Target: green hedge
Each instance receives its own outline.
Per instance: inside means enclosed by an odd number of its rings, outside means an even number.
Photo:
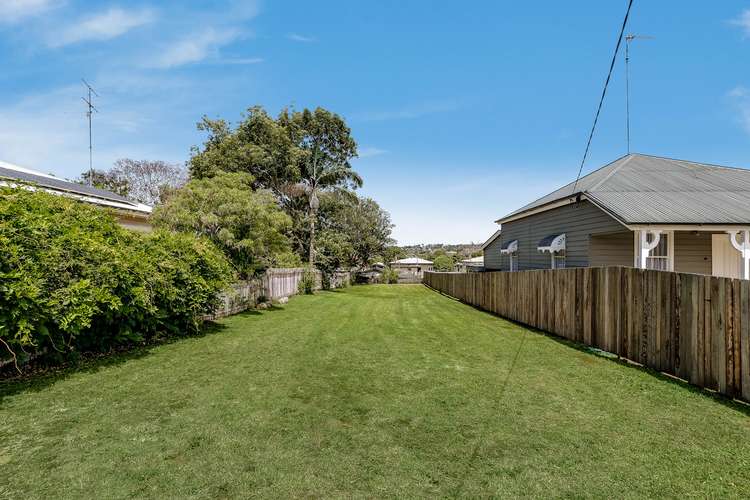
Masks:
[[[217,294],[232,281],[232,269],[225,257],[208,241],[191,235],[161,232],[145,235],[122,229],[108,212],[63,197],[37,192],[0,188],[0,340],[0,359],[12,357],[11,350],[20,363],[34,355],[43,355],[54,360],[61,360],[83,351],[102,351],[123,345],[147,341],[157,337],[178,335],[193,332],[199,327],[201,316],[212,311],[217,306]]]

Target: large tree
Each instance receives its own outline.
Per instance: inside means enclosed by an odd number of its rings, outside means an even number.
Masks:
[[[83,172],[77,181],[82,184],[89,184],[90,179],[93,186],[108,190],[142,203],[150,205],[156,205],[162,202],[175,189],[183,185],[187,180],[187,173],[184,167],[159,160],[136,160],[124,158],[116,161],[113,167],[108,170],[96,170]]]
[[[322,193],[319,213],[320,235],[318,246],[316,263],[324,270],[331,271],[339,267],[366,267],[387,251],[388,246],[394,243],[391,237],[392,225],[389,214],[380,207],[374,200],[344,191]]]
[[[302,153],[298,158],[300,181],[308,200],[308,221],[309,227],[308,262],[312,267],[315,256],[315,234],[320,192],[361,187],[363,180],[352,168],[350,160],[357,156],[357,147],[349,128],[340,116],[321,108],[317,108],[313,111],[306,109],[300,112],[284,110],[279,117],[279,122],[287,129],[294,144]]]
[[[204,119],[197,127],[209,135],[202,147],[193,148],[190,164],[191,175],[196,178],[210,177],[219,172],[246,172],[254,176],[254,189],[270,189],[276,196],[280,204],[293,219],[292,239],[297,251],[305,255],[311,266],[315,261],[315,242],[321,193],[360,187],[363,179],[351,168],[350,160],[357,155],[356,144],[342,117],[321,108],[299,111],[283,110],[276,120],[259,107],[252,107],[244,116],[242,121],[233,128],[223,120]]]
[[[272,193],[267,190],[252,190],[254,179],[250,174],[239,173],[220,173],[211,178],[191,180],[182,188],[175,191],[165,203],[157,207],[152,218],[155,225],[177,231],[189,232],[209,237],[225,252],[241,275],[247,277],[260,270],[281,264],[286,266],[299,262],[299,257],[291,258],[289,242],[285,235],[291,224],[290,217],[279,208]]]
[[[156,205],[165,201],[166,197],[175,189],[185,184],[187,180],[187,172],[183,166],[158,160],[136,160],[125,158],[116,161],[111,171],[119,178],[125,180],[128,185],[128,196],[132,199],[150,205]]]
[[[197,126],[200,131],[206,132],[208,136],[202,147],[193,147],[189,165],[190,173],[193,178],[201,178],[210,177],[220,172],[243,172],[251,174],[254,178],[253,187],[257,189],[271,189],[277,196],[282,197],[289,186],[297,183],[300,179],[298,164],[302,153],[293,143],[288,130],[278,121],[269,116],[263,108],[257,106],[249,109],[235,129],[231,128],[230,124],[220,119],[214,120],[204,117]]]

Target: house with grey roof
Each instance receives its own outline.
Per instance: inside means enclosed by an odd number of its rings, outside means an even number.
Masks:
[[[425,271],[433,271],[433,262],[431,261],[414,256],[405,258],[396,260],[389,263],[390,267],[394,270],[398,272],[399,278],[399,282],[421,281]]]
[[[750,279],[750,170],[699,163],[640,154],[629,154],[497,220],[501,227],[483,246],[485,269],[515,271],[520,270],[596,266],[624,266]]]
[[[130,200],[124,197],[109,191],[68,181],[46,173],[0,161],[0,186],[4,186],[44,191],[52,194],[69,197],[90,204],[110,210],[117,218],[119,224],[126,228],[142,231],[151,231],[149,219],[152,210],[150,206]]]

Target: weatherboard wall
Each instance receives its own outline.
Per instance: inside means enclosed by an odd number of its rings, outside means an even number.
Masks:
[[[509,270],[509,256],[500,254],[500,249],[505,242],[518,240],[518,258],[519,270],[550,269],[550,254],[538,252],[537,248],[539,241],[548,235],[566,233],[566,267],[585,267],[590,265],[590,240],[592,235],[604,234],[621,232],[625,229],[623,225],[586,200],[580,202],[556,208],[503,224],[501,236],[485,248],[485,267],[489,270]]]

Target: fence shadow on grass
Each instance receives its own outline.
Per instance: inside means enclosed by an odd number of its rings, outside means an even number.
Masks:
[[[456,302],[472,308],[481,313],[489,315],[525,329],[530,333],[541,335],[569,348],[574,349],[589,356],[594,356],[626,367],[630,369],[638,370],[666,383],[677,385],[682,389],[712,400],[717,403],[750,417],[750,404],[729,397],[718,392],[696,386],[675,376],[664,373],[626,359],[609,352],[581,344],[546,331],[535,328],[514,320],[509,319],[475,305],[469,304],[433,288],[425,286],[430,290]]]
[[[84,353],[78,361],[71,361],[58,365],[38,365],[19,375],[10,367],[6,366],[0,376],[0,408],[6,398],[24,392],[38,392],[68,378],[73,375],[81,373],[95,373],[103,369],[125,363],[132,360],[143,358],[151,354],[152,350],[157,347],[179,342],[186,339],[200,338],[218,333],[226,328],[224,324],[213,322],[206,322],[200,330],[194,333],[157,340],[144,345],[129,346],[113,351],[101,353]]]
[[[670,375],[631,361],[611,353],[587,346],[544,331],[531,328],[522,324],[517,324],[531,331],[549,338],[555,342],[583,353],[587,355],[596,357],[628,368],[640,371],[663,382],[675,385],[686,391],[711,399],[717,403],[732,409],[750,417],[750,404],[729,397],[718,392],[696,386],[675,376]],[[491,313],[487,313],[497,317],[500,317]]]

